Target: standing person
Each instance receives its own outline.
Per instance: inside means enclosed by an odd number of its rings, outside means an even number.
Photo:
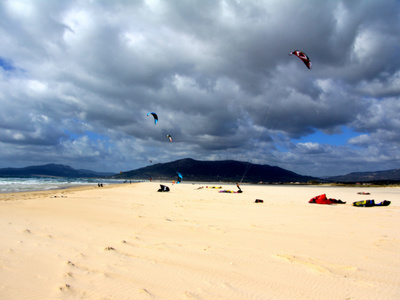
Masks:
[[[238,191],[238,193],[242,193],[242,191],[239,185],[239,183],[236,183],[236,185],[238,189],[237,193]]]

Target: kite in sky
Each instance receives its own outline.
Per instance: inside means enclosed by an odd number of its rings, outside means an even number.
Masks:
[[[301,59],[304,62],[308,69],[310,69],[312,68],[312,64],[309,58],[304,52],[297,50],[296,50],[288,54],[290,55],[294,55]]]
[[[168,138],[171,143],[172,141],[172,136],[171,135],[167,135],[167,139]]]
[[[157,114],[153,112],[150,112],[146,115],[149,116],[150,114],[153,115],[155,124],[157,124],[158,120],[158,118]]]

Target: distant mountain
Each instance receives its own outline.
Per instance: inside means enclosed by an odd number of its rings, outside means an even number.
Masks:
[[[111,176],[111,173],[101,173],[93,171],[87,170],[77,170],[72,168],[72,167],[60,164],[47,164],[45,165],[35,166],[31,166],[23,168],[4,168],[0,169],[0,176],[44,176],[67,177],[81,178],[84,177],[98,177]]]
[[[239,182],[244,175],[243,182],[306,182],[312,180],[319,180],[318,178],[307,176],[303,176],[274,166],[254,164],[243,162],[230,160],[220,161],[199,161],[188,158],[167,163],[157,164],[126,172],[113,176],[113,178],[130,179],[145,179],[152,178],[158,180],[177,180],[177,171],[183,175],[183,181],[209,181]]]
[[[337,182],[364,182],[391,181],[393,182],[400,181],[400,169],[394,169],[392,170],[383,171],[367,172],[355,172],[347,174],[348,175],[337,176],[326,178],[326,180]]]

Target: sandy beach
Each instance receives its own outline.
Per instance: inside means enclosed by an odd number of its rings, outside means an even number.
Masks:
[[[64,190],[9,194],[0,194],[0,299],[345,299],[400,299],[400,187],[358,187],[242,185],[243,194],[219,193],[217,189],[204,188],[207,184],[184,183],[177,185],[167,184],[172,191],[165,193],[157,192],[160,182],[148,182],[99,187],[83,187]],[[325,192],[328,197],[344,200],[346,204],[327,205],[309,204],[309,199]],[[392,205],[385,207],[353,207],[352,202],[366,199],[389,200]],[[236,190],[235,185],[219,184],[224,189]],[[358,192],[370,192],[370,195],[359,195]],[[255,203],[255,199],[262,199],[264,203]]]

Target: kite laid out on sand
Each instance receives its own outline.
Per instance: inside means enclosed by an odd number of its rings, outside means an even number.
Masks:
[[[218,192],[220,193],[243,193],[243,192],[240,187],[238,182],[237,184],[236,182],[236,185],[238,189],[237,191],[226,190],[222,190]]]
[[[310,59],[309,58],[304,52],[297,50],[296,50],[288,54],[290,55],[294,55],[301,59],[307,67],[309,69],[313,68],[312,67],[312,64]]]
[[[220,190],[219,193],[242,193],[242,191],[240,190],[236,191],[228,190]]]
[[[150,114],[154,117],[154,121],[156,125],[158,121],[158,117],[157,114],[153,112],[150,112],[146,115],[149,116]]]
[[[382,206],[389,206],[391,202],[392,201],[385,200],[379,203],[375,203],[375,201],[373,200],[365,200],[361,201],[353,202],[353,206],[361,207],[365,207]]]
[[[370,193],[368,192],[359,192],[356,194],[365,195],[370,195]]]
[[[343,204],[347,203],[339,199],[327,198],[325,193],[320,195],[316,196],[309,200],[309,203],[324,204]]]

